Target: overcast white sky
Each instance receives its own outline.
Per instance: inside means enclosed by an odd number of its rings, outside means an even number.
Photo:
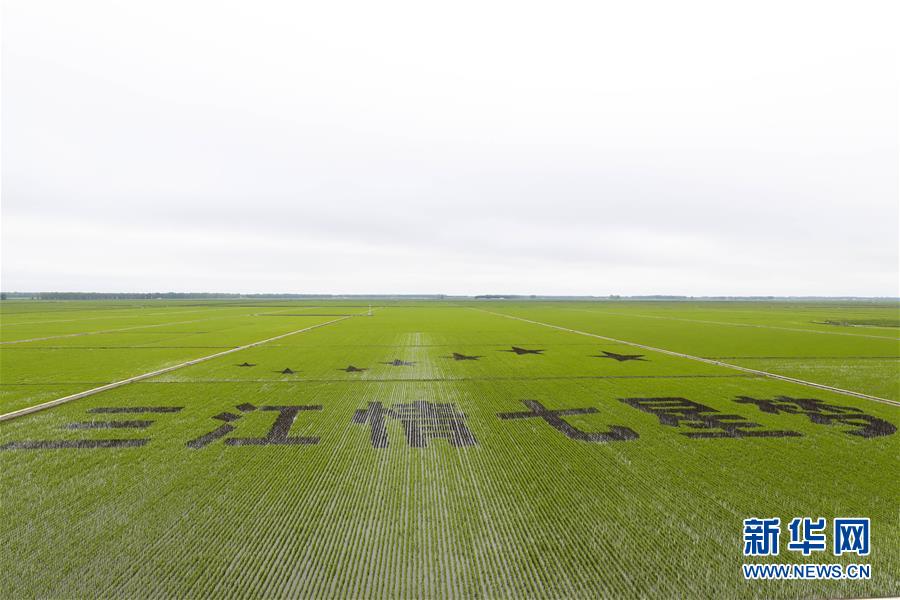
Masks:
[[[15,290],[423,293],[898,295],[898,115],[900,2],[541,2],[264,2],[4,0],[2,19],[2,289]]]

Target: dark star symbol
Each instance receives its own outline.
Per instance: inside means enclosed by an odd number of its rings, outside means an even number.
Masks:
[[[337,369],[339,370],[350,373],[355,372],[362,372],[368,370],[365,368],[359,368],[352,365],[348,365],[346,368],[342,369]]]
[[[640,361],[647,361],[643,356],[645,355],[630,355],[618,354],[606,351],[602,351],[604,355],[592,355],[595,357],[612,359],[620,362],[633,360]]]
[[[242,367],[252,367],[257,365],[249,363],[247,363],[249,362],[245,362],[243,363],[235,366]]]
[[[413,362],[409,362],[398,359],[394,359],[393,361],[388,362],[384,362],[380,363],[393,366],[413,366],[417,363]]]
[[[285,374],[286,375],[295,373],[296,372],[289,368],[286,368],[278,373],[283,374]]]
[[[477,360],[483,356],[477,355],[465,355],[457,352],[453,352],[451,356],[447,358],[452,358],[457,361],[468,360]]]
[[[510,352],[514,353],[518,355],[531,354],[540,354],[545,351],[542,349],[527,349],[519,347],[512,346],[510,350],[501,350],[505,352]]]

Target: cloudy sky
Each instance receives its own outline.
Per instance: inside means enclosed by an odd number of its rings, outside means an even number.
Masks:
[[[2,284],[3,290],[422,293],[898,295],[898,90],[900,55],[896,2],[510,2],[262,2],[5,0],[2,19]]]

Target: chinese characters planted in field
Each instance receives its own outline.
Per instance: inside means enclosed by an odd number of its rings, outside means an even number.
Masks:
[[[846,434],[869,438],[890,435],[896,432],[896,426],[882,419],[866,414],[858,408],[827,404],[820,400],[805,398],[793,398],[785,396],[778,396],[770,400],[753,398],[746,396],[740,396],[733,401],[742,404],[754,404],[763,412],[771,414],[788,414],[805,415],[813,423],[828,425],[844,425],[850,428],[846,430]]]
[[[447,439],[451,445],[456,447],[477,445],[476,439],[465,423],[465,415],[452,404],[436,404],[424,401],[401,404],[394,404],[389,410],[385,410],[380,402],[370,402],[366,410],[357,410],[350,421],[354,424],[369,425],[371,444],[373,448],[383,448],[389,445],[385,417],[396,419],[402,424],[409,447],[421,448],[428,447],[428,440],[440,438]]]
[[[107,448],[124,448],[141,447],[149,442],[150,438],[105,438],[99,439],[65,440],[28,440],[8,443],[0,446],[0,450],[35,449],[84,449]],[[117,420],[113,421],[95,420],[70,423],[64,426],[65,429],[89,430],[100,430],[121,429],[128,430],[139,429],[143,430],[151,426],[156,421],[144,418],[139,420]],[[168,414],[180,412],[183,408],[179,406],[151,406],[147,407],[96,407],[88,410],[88,414]]]
[[[319,442],[319,437],[290,437],[288,433],[298,415],[302,411],[317,411],[322,410],[322,405],[293,405],[289,406],[265,406],[259,407],[259,411],[274,411],[279,413],[275,419],[266,437],[232,437],[224,440],[225,445],[236,446],[254,445],[258,446],[271,445],[313,445]],[[230,424],[243,416],[229,412],[223,412],[211,418],[226,422],[212,431],[188,442],[187,447],[195,449],[201,448],[227,435],[236,428]],[[248,402],[235,407],[242,413],[249,413],[258,409]]]
[[[370,402],[352,414],[349,424],[368,427],[371,448],[389,447],[389,423],[395,422],[402,428],[408,448],[428,448],[431,441],[440,440],[458,449],[479,445],[475,434],[470,428],[467,416],[455,403],[436,403],[420,400],[386,406],[380,402]],[[221,423],[184,444],[188,449],[199,450],[221,440],[225,446],[311,446],[321,443],[318,436],[291,436],[289,432],[304,412],[325,410],[323,406],[298,404],[257,406],[244,403],[209,417]],[[738,414],[725,414],[716,409],[682,397],[634,397],[618,399],[624,404],[655,417],[661,426],[677,430],[683,436],[696,440],[727,438],[784,438],[803,437],[798,431],[767,428]],[[11,441],[0,446],[0,450],[73,450],[139,448],[149,443],[151,438],[115,436],[109,432],[145,432],[159,420],[174,419],[183,406],[139,406],[135,407],[95,407],[86,411],[91,415],[120,415],[116,418],[94,418],[63,424],[60,429],[106,435],[92,439],[50,439]],[[844,427],[845,434],[865,438],[893,435],[897,428],[886,420],[866,414],[861,409],[825,403],[821,400],[780,396],[773,399],[759,399],[739,395],[733,402],[756,405],[765,414],[805,415],[812,423]],[[518,435],[535,428],[513,428],[511,421],[540,420],[573,442],[594,444],[638,440],[640,432],[621,424],[604,424],[599,431],[585,430],[571,423],[566,417],[599,414],[599,409],[590,406],[549,408],[539,400],[520,400],[527,410],[496,413],[497,417],[511,433]],[[234,436],[244,417],[252,413],[270,415],[272,420],[265,436]],[[818,521],[789,525],[802,534],[802,541],[810,548],[818,548]]]
[[[730,414],[722,414],[716,409],[679,397],[653,397],[651,398],[625,398],[620,401],[640,410],[657,416],[661,425],[673,427],[685,427],[694,431],[681,433],[690,438],[725,438],[748,437],[798,437],[803,435],[794,431],[772,430],[760,430],[762,425],[750,421],[740,415]]]
[[[530,409],[529,411],[502,413],[496,415],[502,420],[540,418],[567,437],[571,439],[586,442],[600,443],[616,441],[625,441],[639,438],[638,434],[628,427],[612,425],[608,432],[587,432],[580,430],[564,420],[562,417],[571,415],[592,414],[598,412],[594,407],[554,410],[549,410],[540,403],[533,400],[524,400],[521,402]]]

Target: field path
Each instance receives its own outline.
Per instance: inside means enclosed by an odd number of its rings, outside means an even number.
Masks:
[[[0,422],[5,421],[46,409],[71,401],[89,396],[186,367],[264,344],[290,336],[339,322],[358,315],[348,315],[326,322],[317,324],[262,340],[239,346],[203,357],[191,360],[161,369],[128,378],[53,400],[0,415]]]
[[[172,322],[168,322],[156,324],[135,326],[113,329],[71,333],[24,339],[5,341],[0,342],[0,345],[7,345],[32,342],[43,341],[64,338],[78,337],[92,335],[120,332],[133,330],[185,324],[221,319],[223,317],[212,317],[214,318],[198,319]]]
[[[817,330],[811,329],[758,324],[752,323],[739,323],[718,321],[654,315],[650,315],[634,313],[626,313],[607,311],[603,312],[577,308],[568,308],[564,310],[584,312],[598,316],[609,314],[620,316],[645,318],[697,323],[766,329],[830,335],[837,335],[878,339],[900,340],[897,336],[887,336],[847,332]]]
[[[713,359],[705,358],[614,338],[515,316],[483,309],[471,308],[475,310],[494,315],[577,334],[635,347],[651,351],[719,366],[789,382],[859,398],[871,400],[900,407],[900,402],[863,393],[808,381],[765,371],[740,366]]]
[[[116,312],[117,314],[97,316],[72,319],[58,319],[39,321],[21,321],[12,323],[8,322],[9,318],[19,316],[34,314],[40,314],[31,312],[27,313],[8,313],[4,314],[5,322],[0,323],[0,329],[17,326],[70,322],[82,322],[92,320],[103,320],[127,318],[134,318],[132,311],[141,309],[133,307],[128,309],[124,308],[114,310],[106,309],[110,312]],[[178,311],[171,311],[152,313],[146,313],[140,316],[168,316],[174,314],[205,312],[216,309],[208,307],[200,310]],[[124,310],[127,314],[118,314]]]
[[[5,341],[0,341],[0,345],[6,345],[49,340],[119,332],[150,328],[160,327],[210,321],[236,317],[268,315],[276,314],[280,311],[265,313],[247,313],[236,315],[230,315],[211,317],[181,321],[167,322],[145,325],[132,326],[120,328],[61,334],[33,338]],[[312,307],[296,309],[294,310],[311,310]],[[127,317],[125,315],[118,315],[117,318]],[[127,315],[128,318],[133,318],[134,315]],[[187,312],[199,312],[197,311],[184,311]]]

